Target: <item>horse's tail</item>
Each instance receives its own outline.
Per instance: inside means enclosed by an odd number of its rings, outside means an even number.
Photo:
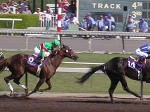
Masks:
[[[80,78],[79,78],[77,82],[83,84],[87,79],[88,81],[89,77],[97,71],[100,70],[104,72],[105,70],[105,64],[101,65],[92,67],[91,68],[86,74],[85,72],[85,75]]]
[[[7,59],[2,59],[4,60],[0,60],[0,72],[1,72],[6,68],[7,64]]]

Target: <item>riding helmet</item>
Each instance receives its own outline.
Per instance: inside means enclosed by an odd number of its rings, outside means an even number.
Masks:
[[[56,39],[52,42],[57,46],[60,46],[60,41]]]

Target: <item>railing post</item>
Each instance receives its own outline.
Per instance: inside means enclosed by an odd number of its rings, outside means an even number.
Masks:
[[[57,32],[61,32],[62,30],[61,22],[62,16],[62,4],[61,0],[59,0],[58,7],[58,15],[57,13],[58,17],[57,28]],[[61,43],[61,35],[59,33],[58,38],[58,39]]]
[[[90,37],[89,40],[89,52],[92,52],[92,37]]]
[[[29,38],[26,33],[26,46],[25,50],[28,50],[28,46],[29,42],[28,44],[28,38]]]
[[[124,38],[126,37],[122,36],[121,35],[122,39],[122,53],[126,52],[125,51],[125,47]]]
[[[140,76],[141,82],[140,80],[141,84],[141,100],[143,100],[143,77],[142,70],[140,70]]]
[[[25,76],[25,85],[27,88],[25,91],[26,96],[28,93],[28,75],[26,71]]]

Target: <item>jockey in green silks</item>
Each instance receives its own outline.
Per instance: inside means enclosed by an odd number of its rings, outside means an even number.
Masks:
[[[53,49],[59,46],[60,46],[60,41],[56,39],[52,42],[45,42],[35,47],[34,50],[35,55],[43,57],[41,59],[41,64],[44,59],[44,57],[48,57]]]

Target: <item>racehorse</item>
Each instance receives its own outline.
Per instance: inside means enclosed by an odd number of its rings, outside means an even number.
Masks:
[[[77,60],[78,56],[76,55],[72,49],[67,46],[63,45],[60,49],[55,51],[55,53],[51,53],[53,54],[49,56],[45,58],[45,59],[42,66],[41,71],[39,75],[39,80],[36,86],[32,92],[26,94],[26,96],[28,96],[36,92],[36,91],[40,91],[42,92],[48,90],[50,90],[52,87],[50,80],[51,77],[55,74],[56,70],[59,66],[64,58],[67,57],[74,60]],[[10,69],[11,75],[8,76],[4,78],[5,81],[8,85],[11,91],[10,95],[11,94],[12,95],[14,91],[12,85],[10,84],[10,80],[13,80],[16,84],[20,86],[26,90],[27,90],[27,87],[19,82],[23,75],[28,72],[36,76],[37,68],[36,66],[31,66],[33,65],[28,64],[29,59],[29,55],[25,54],[17,54],[1,61],[0,62],[0,70],[2,70],[6,67]],[[46,82],[48,86],[48,88],[43,89],[39,89],[44,82]]]
[[[106,74],[109,78],[111,82],[111,83],[108,93],[109,91],[109,95],[112,103],[114,103],[113,94],[114,91],[117,86],[118,83],[121,82],[122,86],[125,91],[134,95],[135,96],[140,98],[141,99],[143,98],[136,93],[130,90],[127,83],[125,76],[126,76],[134,80],[136,80],[140,81],[141,79],[138,78],[138,73],[132,69],[128,67],[128,58],[118,57],[114,57],[116,58],[113,58],[104,64],[97,66],[91,67],[89,71],[86,73],[80,78],[79,77],[77,83],[83,84],[88,78],[89,80],[89,77],[97,71],[100,70]],[[148,61],[147,61],[145,66],[143,67],[141,71],[142,73],[142,81],[146,81],[147,83],[149,82],[150,74],[150,62]]]

